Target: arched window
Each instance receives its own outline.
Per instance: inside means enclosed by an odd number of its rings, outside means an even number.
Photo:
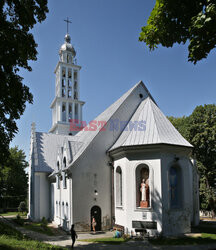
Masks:
[[[68,202],[66,202],[66,217],[67,221],[69,217],[68,215],[69,215]]]
[[[57,170],[60,170],[59,160],[58,162],[57,160]]]
[[[62,213],[61,217],[64,219],[65,218],[64,207],[64,202],[62,202]]]
[[[122,206],[123,202],[122,204],[122,196],[123,192],[122,188],[123,190],[122,183],[122,171],[120,167],[118,166],[116,169],[116,206]]]
[[[56,200],[56,216],[58,216],[58,202]]]
[[[145,164],[140,164],[136,169],[136,206],[140,208],[146,208],[150,207],[150,191],[149,172],[149,167]]]
[[[169,170],[169,192],[170,204],[170,208],[177,208],[181,207],[182,201],[181,183],[182,182],[181,177],[181,170],[179,166],[172,166]]]
[[[63,160],[63,165],[65,169],[66,167],[66,157],[64,157]]]
[[[56,185],[57,189],[60,189],[60,178],[58,174],[56,176]]]
[[[61,204],[59,200],[59,204],[57,205],[59,205],[58,212],[59,217],[60,217],[61,209],[60,211],[61,207]]]
[[[65,172],[62,172],[63,180],[63,188],[67,188],[66,174]],[[64,157],[63,160],[63,166],[65,170],[66,167],[66,157]]]

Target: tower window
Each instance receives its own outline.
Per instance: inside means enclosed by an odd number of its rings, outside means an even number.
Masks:
[[[76,102],[75,107],[75,119],[78,120],[78,104]]]
[[[71,79],[72,75],[72,70],[70,69],[68,69],[68,78]]]
[[[71,98],[71,90],[68,90],[68,98]]]
[[[62,91],[62,97],[65,97],[65,88],[63,88]]]
[[[62,121],[65,122],[66,122],[66,107],[65,102],[62,106]]]
[[[77,71],[74,71],[74,80],[77,80],[78,76],[78,75]]]
[[[72,86],[72,82],[69,78],[68,83],[68,87],[71,88]]]
[[[77,89],[78,91],[77,85],[77,81],[75,81],[74,86],[74,99],[78,99],[78,92]]]
[[[65,79],[62,79],[62,87],[65,87]]]
[[[69,115],[68,116],[69,120],[72,119],[72,104],[69,104]]]
[[[66,75],[66,69],[64,68],[62,68],[62,77],[65,77]]]
[[[77,81],[75,81],[74,84],[74,90],[78,91],[77,90]]]

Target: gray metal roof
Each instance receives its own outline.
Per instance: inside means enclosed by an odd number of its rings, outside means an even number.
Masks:
[[[54,170],[56,166],[58,149],[59,147],[63,147],[64,141],[67,140],[69,141],[70,149],[73,158],[77,152],[81,145],[81,142],[77,141],[79,137],[75,136],[59,135],[50,133],[46,133],[36,132],[35,135],[36,151],[34,154],[34,167],[35,171],[40,172],[46,172],[50,173]]]
[[[141,86],[147,91],[148,97],[140,103],[128,123],[127,130],[124,130],[119,137],[110,150],[113,150],[119,147],[126,146],[156,144],[166,143],[167,144],[184,146],[189,147],[193,146],[183,138],[157,106],[144,84],[140,81],[109,107],[96,118],[93,120],[100,121],[104,121],[108,122],[113,116],[120,106],[127,103],[127,99],[139,85]],[[58,148],[63,146],[65,141],[69,141],[69,149],[71,157],[71,162],[68,167],[76,161],[85,151],[92,142],[94,142],[94,139],[101,130],[97,129],[94,131],[80,131],[76,136],[60,135],[49,133],[44,133],[36,132],[34,142],[34,154],[34,171],[51,173],[56,167]],[[140,121],[146,128],[142,131],[138,129]],[[136,123],[138,126],[131,129],[131,125]]]
[[[128,96],[140,85],[142,85],[146,90],[148,92],[147,88],[145,86],[142,81],[140,81],[136,84],[129,90],[124,94],[115,102],[110,106],[107,109],[94,119],[94,121],[104,121],[108,122],[121,105],[125,102]],[[79,141],[83,143],[76,155],[75,155],[73,159],[73,163],[80,157],[89,145],[94,139],[99,132],[100,134],[100,130],[98,129],[94,130],[96,131],[81,131],[76,135],[79,137]]]
[[[158,107],[150,97],[148,97],[141,102],[125,129],[110,150],[112,150],[122,146],[144,145],[151,144],[159,144],[163,143],[168,144],[184,146],[189,147],[193,147],[175,128]],[[138,126],[142,123],[143,126]]]

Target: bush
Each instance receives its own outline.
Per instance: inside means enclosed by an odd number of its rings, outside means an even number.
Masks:
[[[48,222],[45,218],[44,216],[41,221],[41,225],[44,229],[45,227],[46,229]]]
[[[18,209],[19,212],[23,212],[22,213],[27,211],[27,208],[26,203],[27,202],[24,201],[20,202]]]
[[[122,237],[124,240],[129,240],[131,238],[130,235],[126,234],[123,234]]]
[[[24,220],[20,217],[19,213],[16,217],[16,219],[14,220],[16,224],[20,225],[21,226],[25,225],[24,224]]]

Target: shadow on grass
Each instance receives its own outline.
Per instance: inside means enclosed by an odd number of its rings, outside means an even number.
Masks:
[[[96,231],[98,232],[93,233],[95,232],[92,232],[89,234],[94,235],[98,235],[106,233],[102,231]]]
[[[53,236],[54,234],[52,230],[52,229],[40,222],[36,223],[37,222],[32,222],[25,218],[18,218],[20,219],[15,218],[11,220],[14,222],[12,223],[14,223],[18,226],[24,227],[25,229],[33,231],[44,234],[49,236]]]
[[[173,238],[163,238],[153,239],[149,240],[150,243],[154,245],[198,245],[207,244],[216,243],[216,235],[213,234],[213,236],[208,234],[202,234],[202,236],[200,237],[191,237]],[[215,240],[214,238],[215,235]]]
[[[4,250],[8,250],[17,249],[17,247],[14,247],[3,244],[0,244],[0,249]],[[21,250],[24,248],[18,248]]]
[[[118,245],[126,242],[130,240],[130,239],[117,238],[113,238],[109,237],[111,238],[102,238],[88,239],[78,240],[80,241],[92,243],[106,244],[113,245]]]
[[[215,221],[209,222],[211,221],[201,221],[199,225],[195,227],[192,227],[192,233],[203,233],[212,234],[216,234],[216,223]]]

